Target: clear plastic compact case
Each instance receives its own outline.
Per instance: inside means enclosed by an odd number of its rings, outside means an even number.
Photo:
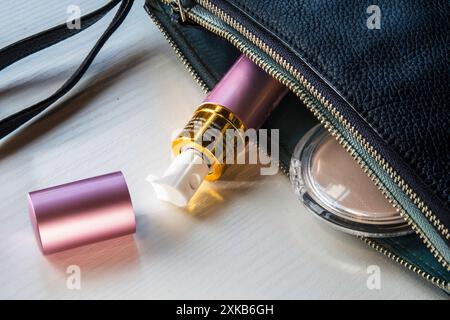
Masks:
[[[290,167],[290,179],[296,194],[310,212],[322,220],[343,231],[351,234],[369,237],[391,237],[404,235],[413,232],[406,222],[372,182],[350,155],[322,126],[318,125],[310,130],[297,145],[292,156]]]

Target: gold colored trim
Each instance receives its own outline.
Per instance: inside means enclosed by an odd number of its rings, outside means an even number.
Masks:
[[[225,107],[218,104],[208,103],[203,103],[195,112],[192,118],[178,136],[172,143],[172,152],[177,155],[186,149],[191,148],[197,150],[205,156],[209,163],[210,171],[206,177],[206,180],[213,181],[220,178],[226,167],[223,157],[226,153],[227,147],[235,147],[235,145],[229,146],[225,138],[227,130],[234,130],[242,133],[245,129],[243,122],[232,112]],[[221,135],[222,143],[215,139],[211,141],[207,139],[211,129],[215,130]]]

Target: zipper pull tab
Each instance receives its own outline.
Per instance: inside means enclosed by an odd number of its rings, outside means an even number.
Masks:
[[[179,22],[184,23],[188,21],[188,18],[186,12],[195,5],[195,1],[191,0],[173,0],[170,4],[174,16],[179,16],[177,19]]]

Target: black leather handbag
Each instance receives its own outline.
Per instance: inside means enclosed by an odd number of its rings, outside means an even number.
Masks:
[[[337,138],[406,220],[415,233],[406,236],[381,239],[361,238],[371,247],[428,280],[443,290],[450,292],[450,140],[449,39],[450,25],[448,1],[417,2],[406,0],[392,1],[380,0],[375,8],[368,2],[355,0],[335,1],[317,0],[301,1],[237,0],[147,0],[145,8],[199,84],[206,91],[212,88],[242,52],[267,72],[285,84],[291,92],[266,122],[265,127],[280,129],[280,157],[283,171],[288,171],[290,157],[297,142],[311,127],[320,122]],[[44,110],[70,89],[82,75],[108,37],[123,20],[133,1],[111,1],[108,5],[94,13],[82,18],[86,27],[93,23],[119,3],[120,8],[110,26],[78,71],[55,95],[0,122],[0,138],[4,137]],[[21,58],[68,37],[74,33],[58,27],[22,41],[0,51],[0,70]]]

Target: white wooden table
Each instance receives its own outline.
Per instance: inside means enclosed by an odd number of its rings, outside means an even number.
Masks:
[[[0,144],[0,298],[50,299],[133,298],[142,299],[257,298],[376,298],[446,298],[440,290],[371,249],[359,240],[321,224],[304,209],[292,191],[288,178],[281,173],[273,176],[260,176],[257,168],[249,166],[231,168],[222,181],[203,186],[194,212],[188,213],[157,201],[151,188],[145,180],[148,173],[159,174],[166,168],[170,159],[170,139],[174,131],[187,121],[203,94],[144,11],[142,1],[137,1],[129,17],[103,49],[88,74],[72,93],[42,118]],[[138,223],[136,235],[79,248],[45,257],[38,250],[27,214],[26,192],[122,169],[130,188]],[[4,116],[50,94],[75,68],[106,25],[107,19],[91,29],[53,48],[37,54],[0,73],[0,117]],[[106,2],[101,0],[45,0],[14,1],[0,0],[0,47],[66,20],[67,5],[78,4],[85,14]],[[367,267],[378,265],[381,271],[381,289],[372,291],[367,288]],[[75,264],[81,268],[81,290],[67,288],[67,267]]]

